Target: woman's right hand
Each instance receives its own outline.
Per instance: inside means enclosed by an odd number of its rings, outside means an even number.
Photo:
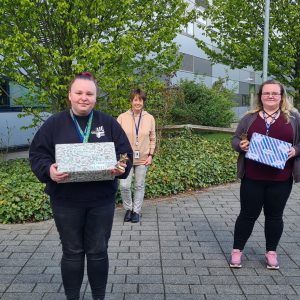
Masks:
[[[50,166],[50,178],[54,181],[58,183],[63,181],[65,178],[69,176],[69,174],[64,172],[59,172],[57,171],[57,167],[58,167],[56,163],[55,163]]]
[[[239,145],[241,149],[242,150],[246,152],[247,150],[248,152],[249,146],[249,141],[247,140],[241,140],[239,144]]]

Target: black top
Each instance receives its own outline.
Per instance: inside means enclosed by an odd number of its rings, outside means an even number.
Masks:
[[[50,195],[51,202],[55,205],[65,206],[86,207],[103,206],[115,200],[115,195],[117,191],[117,178],[109,181],[103,181],[62,183],[58,184],[50,179],[50,167],[55,161],[55,144],[77,143],[81,142],[76,130],[75,125],[70,115],[69,110],[50,116],[37,132],[34,137],[29,150],[29,158],[32,170],[39,180],[46,184],[45,192]],[[90,143],[109,142],[114,142],[116,151],[117,161],[121,153],[127,153],[129,157],[125,173],[117,177],[123,179],[127,177],[132,165],[132,149],[125,133],[117,121],[112,117],[98,111],[94,111],[94,113],[89,140]],[[103,130],[104,134],[99,137],[91,132],[97,132],[97,128]]]

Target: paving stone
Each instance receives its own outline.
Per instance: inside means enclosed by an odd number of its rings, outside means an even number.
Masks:
[[[122,284],[115,283],[113,284],[112,293],[117,293],[124,292],[125,294],[130,293],[137,293],[138,289],[138,285],[136,284],[134,284],[126,283]]]
[[[12,293],[6,292],[3,296],[2,294],[1,300],[41,300],[43,296],[42,294],[36,293],[28,293],[24,292],[18,293]]]
[[[245,294],[254,295],[252,294],[259,295],[263,295],[270,294],[268,290],[265,285],[257,284],[250,284],[246,285],[245,284],[241,285],[241,288]]]
[[[32,283],[38,283],[42,282],[43,283],[47,283],[51,281],[52,275],[44,274],[32,275],[34,274],[20,274],[16,276],[13,282],[14,283],[18,284],[21,283],[27,284]]]
[[[205,300],[206,298],[204,296],[200,295],[192,295],[188,294],[190,295],[184,294],[167,294],[166,296],[166,300],[180,300],[178,299],[183,300]]]
[[[63,294],[65,293],[45,293],[42,299],[43,300],[65,300],[66,298],[67,297]]]
[[[164,300],[164,296],[160,294],[125,294],[125,296],[124,300]],[[113,297],[112,299],[114,299]]]
[[[7,291],[8,293],[12,293],[12,292],[16,293],[20,292],[25,293],[29,293],[33,291],[35,284],[29,283],[13,283],[8,287]]]
[[[61,285],[58,283],[38,283],[35,287],[33,291],[33,292],[42,293],[49,292],[56,293],[58,292]]]
[[[15,275],[19,273],[22,269],[22,267],[0,267],[0,274],[5,275],[3,274],[8,274]]]

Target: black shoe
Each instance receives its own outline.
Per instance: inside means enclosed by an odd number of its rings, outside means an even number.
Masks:
[[[130,222],[132,219],[132,211],[131,210],[127,210],[124,217],[124,222]]]
[[[138,214],[139,213],[133,212],[131,216],[131,222],[134,223],[138,223],[140,220],[140,215]]]

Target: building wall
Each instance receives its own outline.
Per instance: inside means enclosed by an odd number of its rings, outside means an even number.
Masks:
[[[19,112],[0,112],[0,149],[5,149],[8,147],[28,147],[33,137],[35,130],[31,128],[26,130],[21,128],[23,126],[29,126],[32,122],[32,118],[30,117],[18,118]]]

